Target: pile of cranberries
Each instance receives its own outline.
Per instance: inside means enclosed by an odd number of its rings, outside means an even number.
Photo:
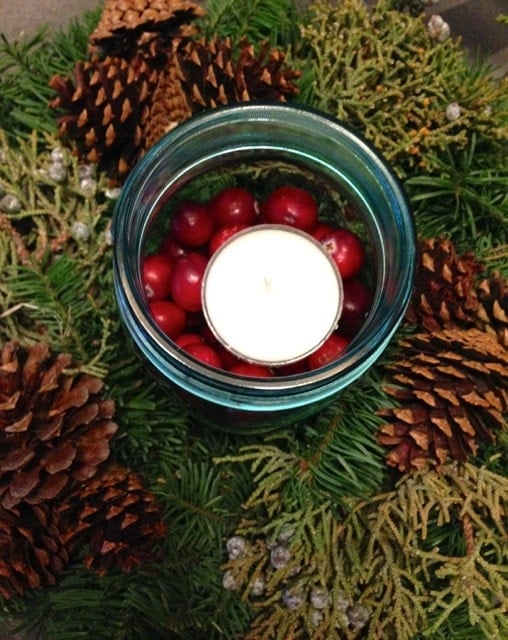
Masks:
[[[225,369],[236,375],[267,377],[297,373],[316,369],[336,360],[345,349],[362,324],[371,304],[371,292],[360,277],[365,264],[366,255],[363,243],[358,235],[349,229],[318,220],[318,205],[314,197],[308,190],[291,185],[277,187],[261,202],[248,190],[242,187],[226,187],[205,203],[189,199],[181,202],[173,212],[167,232],[159,244],[156,252],[144,257],[142,264],[142,282],[151,315],[162,331],[187,353],[210,366]],[[334,261],[343,279],[344,303],[338,329],[316,350],[303,360],[283,367],[272,368],[240,360],[217,341],[204,320],[201,304],[201,284],[209,258],[225,241],[241,230],[260,223],[288,225],[308,233],[320,242]]]

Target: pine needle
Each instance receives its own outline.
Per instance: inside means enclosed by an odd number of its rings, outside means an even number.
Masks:
[[[48,106],[49,101],[55,96],[48,84],[51,77],[56,74],[68,75],[75,61],[86,58],[89,34],[99,19],[101,10],[99,9],[86,13],[78,20],[73,20],[67,28],[53,31],[44,26],[34,34],[12,41],[8,40],[4,35],[0,35],[0,122],[10,137],[26,137],[34,130],[41,132],[56,132],[56,124],[54,116]]]
[[[200,22],[204,34],[210,37],[217,35],[230,38],[234,42],[244,37],[251,42],[258,43],[267,40],[274,46],[287,46],[288,42],[294,42],[298,36],[298,11],[294,0],[207,0],[206,5],[206,15]]]

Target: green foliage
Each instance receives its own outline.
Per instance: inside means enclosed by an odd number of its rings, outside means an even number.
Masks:
[[[310,104],[345,121],[357,129],[379,149],[401,177],[434,169],[433,160],[447,146],[456,152],[468,147],[474,134],[499,152],[507,138],[506,82],[496,85],[490,81],[486,64],[471,65],[467,60],[459,42],[450,38],[443,42],[431,41],[423,21],[390,8],[391,3],[381,0],[370,10],[362,0],[345,0],[333,6],[325,0],[316,0],[310,7],[310,22],[302,28],[303,37],[310,54],[314,81]],[[458,103],[462,109],[459,119],[449,119],[446,114],[447,105]]]
[[[100,17],[100,8],[94,11],[85,13],[79,20],[74,20],[66,30],[62,29],[52,32],[45,28],[32,35],[25,36],[13,42],[9,41],[4,35],[0,33],[0,121],[4,129],[13,137],[30,135],[33,130],[41,132],[55,132],[56,123],[48,108],[48,103],[55,95],[48,85],[49,79],[55,74],[66,75],[71,71],[75,61],[85,59],[89,34]]]
[[[268,518],[280,517],[280,509],[291,511],[320,504],[322,500],[334,503],[337,509],[352,497],[365,497],[376,492],[383,483],[385,476],[384,450],[375,442],[375,434],[381,422],[375,415],[375,411],[386,399],[372,373],[365,379],[344,392],[333,404],[314,419],[302,424],[295,424],[291,430],[262,438],[260,442],[241,447],[237,455],[217,459],[222,462],[247,464],[251,465],[256,488],[249,500],[250,504],[265,510]],[[366,387],[375,392],[366,399]]]
[[[112,206],[104,176],[96,175],[96,191],[83,190],[77,161],[62,149],[67,177],[58,183],[47,174],[57,139],[41,132],[54,131],[53,114],[48,114],[48,79],[55,73],[68,74],[76,60],[85,59],[88,35],[99,17],[95,12],[63,33],[41,33],[28,40],[0,46],[0,118],[6,129],[0,140],[0,194],[8,193],[19,200],[18,210],[0,212],[0,337],[29,343],[46,338],[54,350],[74,352],[84,370],[104,378],[108,395],[114,399],[119,432],[111,443],[113,458],[141,473],[159,500],[169,532],[160,563],[127,574],[112,572],[100,577],[84,569],[79,553],[56,587],[4,604],[1,616],[21,618],[43,640],[77,640],[93,636],[100,640],[288,640],[348,640],[353,638],[415,640],[506,638],[507,573],[506,569],[508,437],[503,432],[497,444],[482,447],[474,464],[446,466],[441,472],[425,471],[394,481],[375,438],[380,422],[375,410],[387,401],[375,368],[317,415],[274,434],[239,437],[213,431],[196,422],[177,395],[156,382],[125,342],[113,293],[109,228]],[[475,248],[488,265],[508,273],[507,206],[505,85],[490,83],[485,66],[468,64],[458,42],[431,43],[421,20],[413,18],[406,3],[380,0],[370,14],[360,0],[314,3],[310,23],[291,0],[207,0],[202,33],[269,41],[285,50],[303,72],[300,100],[345,119],[379,147],[405,182],[422,236],[449,234],[464,251]],[[235,534],[245,541],[247,553],[228,561],[226,543]],[[285,565],[275,568],[270,555],[277,545],[290,551]],[[447,121],[446,106],[456,100],[463,109],[460,119]],[[73,231],[76,223],[85,224],[90,236],[81,240]],[[394,346],[383,356],[386,361],[398,357]],[[325,596],[321,609],[314,606],[316,593]],[[214,185],[202,184],[204,199],[214,189]],[[465,534],[468,522],[474,536]]]
[[[284,48],[291,42],[295,42],[298,35],[299,12],[294,0],[208,0],[205,5],[207,15],[198,22],[203,34],[210,38],[216,35],[232,38],[233,43],[244,37],[251,42],[258,43],[267,40],[274,46],[280,46]]]
[[[0,242],[4,249],[1,271],[0,300],[3,310],[0,319],[1,338],[32,342],[44,335],[53,348],[70,352],[80,361],[87,372],[101,376],[107,372],[104,363],[105,354],[112,348],[109,342],[115,315],[110,308],[112,303],[110,261],[111,250],[106,237],[109,210],[103,181],[97,181],[97,191],[91,194],[82,188],[79,176],[80,169],[69,154],[60,149],[53,138],[32,134],[27,140],[19,139],[10,144],[0,131],[4,161],[0,165],[0,187],[2,192],[14,198],[18,205],[11,211],[0,212]],[[66,176],[63,181],[54,181],[48,172],[52,152],[56,148],[63,154],[62,166]],[[87,237],[83,239],[75,235],[76,225],[86,230]]]
[[[266,518],[260,518],[260,507],[266,497],[255,490],[245,506],[246,514],[236,533],[245,540],[245,552],[224,565],[234,580],[231,584],[245,599],[253,602],[257,613],[250,631],[245,637],[249,640],[297,638],[319,640],[358,638],[396,640],[414,640],[424,628],[423,637],[448,637],[439,635],[457,627],[459,619],[472,636],[502,638],[507,631],[508,573],[506,558],[508,479],[485,469],[468,464],[460,466],[451,464],[438,472],[428,470],[402,478],[393,490],[364,501],[350,501],[350,512],[337,522],[330,503],[304,508],[272,499],[268,504]],[[365,615],[363,627],[354,629],[351,613],[360,606]],[[274,563],[274,550],[278,544],[286,549],[283,566]],[[265,587],[263,597],[253,596],[252,589],[261,578]],[[314,597],[317,587],[325,597],[317,608]]]
[[[159,473],[159,465],[163,460],[166,464],[177,465],[187,456],[190,445],[186,440],[189,418],[184,408],[169,388],[162,393],[159,386],[142,365],[139,358],[127,348],[125,354],[109,363],[106,380],[108,395],[115,400],[115,418],[121,426],[121,434],[111,443],[115,457],[128,467],[141,468],[145,477],[157,478]]]
[[[30,323],[44,328],[47,340],[52,344],[57,344],[59,348],[70,352],[85,365],[84,370],[93,373],[93,361],[97,348],[96,338],[88,339],[95,334],[102,342],[101,329],[105,330],[95,313],[90,300],[82,296],[82,292],[85,288],[85,276],[75,261],[62,255],[60,259],[48,265],[44,263],[39,267],[19,267],[8,272],[5,284],[11,293],[13,305],[24,305],[25,314],[30,316]]]
[[[413,205],[419,231],[422,236],[430,238],[443,234],[443,218],[447,220],[446,234],[452,237],[460,248],[470,251],[472,243],[487,238],[495,238],[494,242],[488,242],[488,253],[497,245],[506,245],[508,241],[508,164],[505,157],[485,152],[477,143],[477,137],[473,135],[468,147],[454,154],[449,147],[444,153],[434,156],[431,162],[433,171],[409,177],[405,182],[406,189]]]
[[[343,392],[331,408],[322,412],[316,419],[314,424],[306,427],[299,451],[307,468],[305,475],[308,482],[335,503],[342,504],[346,497],[365,497],[376,492],[384,483],[386,471],[384,459],[385,452],[376,444],[375,435],[382,422],[376,415],[376,410],[386,402],[386,397],[381,389],[380,381],[376,378],[376,374],[373,369],[360,380]]]

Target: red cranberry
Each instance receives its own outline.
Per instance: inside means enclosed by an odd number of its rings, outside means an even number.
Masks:
[[[142,262],[142,283],[147,300],[152,301],[161,300],[169,296],[170,292],[170,278],[172,270],[172,263],[168,258],[160,254],[154,254],[145,257]]]
[[[179,347],[184,348],[191,344],[198,343],[203,343],[203,339],[199,334],[193,333],[183,333],[174,341]]]
[[[184,349],[188,354],[208,365],[217,368],[222,368],[223,365],[219,355],[215,349],[209,345],[199,342],[193,342],[185,346]]]
[[[273,377],[273,372],[266,366],[254,363],[244,362],[240,362],[231,367],[230,372],[237,375],[255,377]]]
[[[159,252],[168,257],[172,261],[188,253],[188,249],[184,247],[175,240],[175,238],[168,234],[163,239],[159,247]]]
[[[187,200],[177,205],[170,222],[170,233],[176,241],[185,247],[196,248],[203,246],[210,240],[214,227],[214,221],[207,208],[202,204],[193,200]]]
[[[166,300],[155,301],[149,304],[149,309],[153,318],[156,323],[164,333],[174,340],[181,334],[185,327],[186,321],[186,314],[184,310],[173,302]]]
[[[265,201],[262,206],[262,212],[267,223],[279,224],[283,224],[297,228],[306,231],[311,232],[317,223],[318,215],[318,206],[312,194],[306,190],[292,185],[286,185],[279,188],[272,192]]]
[[[217,194],[209,201],[208,206],[211,213],[217,225],[224,226],[228,226],[242,224],[247,226],[253,224],[257,217],[257,203],[253,194],[246,189],[239,187],[228,187]]]
[[[324,235],[320,241],[323,246],[333,259],[338,268],[343,280],[347,280],[357,275],[363,267],[365,260],[365,252],[363,244],[358,235],[348,229],[342,228],[337,228]]]
[[[311,234],[317,241],[321,242],[322,238],[328,234],[329,232],[333,231],[335,227],[327,223],[318,223],[314,229]]]
[[[183,256],[174,262],[171,277],[171,295],[174,301],[180,306],[187,311],[194,312],[200,311],[202,307],[201,298],[201,291],[202,281],[208,260],[202,255],[195,252],[191,252]]]
[[[315,370],[335,361],[344,351],[350,342],[343,336],[333,332],[324,343],[306,358],[308,368],[311,370]]]
[[[210,240],[209,247],[209,254],[211,255],[230,238],[240,231],[241,231],[249,226],[246,224],[233,224],[235,225],[223,226],[213,234]]]
[[[343,283],[344,296],[342,313],[339,322],[339,329],[341,333],[349,337],[354,336],[360,329],[370,308],[372,301],[372,296],[371,292],[363,282],[357,279],[352,279]]]

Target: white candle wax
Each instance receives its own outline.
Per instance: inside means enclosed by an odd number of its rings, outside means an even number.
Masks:
[[[202,299],[205,317],[216,338],[233,353],[248,361],[275,366],[289,363],[302,359],[319,347],[336,327],[342,310],[343,294],[341,278],[333,261],[321,245],[310,235],[290,227],[279,225],[256,225],[238,233],[219,248],[209,261],[203,280]]]

